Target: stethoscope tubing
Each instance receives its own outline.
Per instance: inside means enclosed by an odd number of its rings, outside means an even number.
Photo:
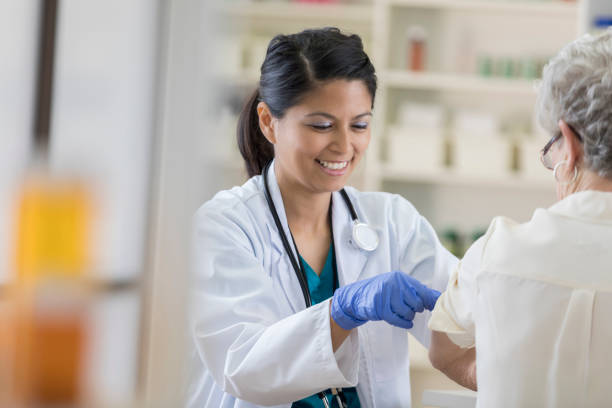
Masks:
[[[267,203],[276,225],[284,248],[286,251],[299,282],[306,305],[306,307],[310,307],[312,302],[306,278],[306,274],[299,260],[299,253],[293,236],[290,232],[293,243],[298,259],[295,258],[292,250],[285,233],[273,200],[272,200],[267,179],[268,170],[272,163],[272,160],[263,168],[262,176],[264,181],[265,195]],[[340,189],[340,193],[349,211],[354,222],[358,220],[356,212],[348,195],[344,189]],[[333,233],[333,228],[331,228],[332,240],[332,244],[334,244]],[[331,205],[329,214],[331,226]]]
[[[312,301],[306,279],[306,275],[302,268],[302,265],[295,258],[291,249],[275,206],[270,193],[267,178],[267,173],[271,163],[270,161],[265,167],[262,174],[264,180],[265,192],[265,197],[280,235],[282,242],[298,279],[307,308],[312,305]],[[294,246],[297,253],[297,246],[292,236]]]
[[[292,240],[298,259],[296,260],[290,246],[279,216],[271,196],[267,179],[268,170],[272,162],[271,160],[264,168],[262,174],[264,182],[265,194],[266,200],[280,235],[283,244],[299,282],[305,302],[307,308],[312,305],[312,301],[307,282],[306,274],[299,259],[299,252],[293,236],[290,231]],[[345,190],[341,188],[340,192],[350,212],[353,221],[357,221],[357,216],[354,208]],[[332,393],[337,399],[340,407],[346,407],[345,398],[341,388],[332,389]],[[327,398],[323,392],[319,392],[318,397],[322,400],[325,407],[329,408],[329,404]],[[336,274],[334,274],[334,289],[339,285]],[[330,227],[332,222],[331,215],[331,205],[330,203],[329,217]],[[332,245],[334,245],[333,228],[331,228],[331,235]]]

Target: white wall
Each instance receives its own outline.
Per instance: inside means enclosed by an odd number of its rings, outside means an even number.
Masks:
[[[51,132],[50,161],[53,170],[62,173],[78,172],[96,187],[98,217],[95,226],[96,245],[94,249],[96,272],[101,279],[128,279],[137,277],[142,272],[147,217],[150,162],[153,137],[154,93],[158,17],[157,2],[148,0],[106,0],[67,0],[59,3],[55,80]]]
[[[39,0],[20,0],[18,1],[0,1],[0,77],[0,247],[0,283],[6,281],[12,268],[14,243],[15,196],[20,180],[29,161],[32,144],[34,113],[34,88],[36,75],[39,9]]]
[[[182,406],[184,379],[186,373],[185,352],[188,345],[188,332],[186,314],[189,272],[189,261],[192,215],[200,204],[198,197],[210,193],[209,181],[214,179],[218,174],[202,173],[196,165],[198,152],[196,147],[207,143],[212,134],[199,126],[204,109],[204,99],[207,95],[203,71],[207,68],[199,63],[204,50],[207,31],[206,14],[202,0],[164,1],[163,15],[164,38],[161,75],[162,93],[159,108],[160,121],[157,150],[155,156],[155,178],[151,223],[154,227],[149,254],[151,269],[148,309],[152,312],[146,322],[146,355],[144,371],[145,406],[164,407],[175,407]]]
[[[86,374],[86,394],[104,405],[127,403],[137,392],[141,345],[142,293],[138,288],[146,276],[145,265],[150,197],[152,154],[154,142],[157,59],[159,43],[159,2],[148,0],[63,0],[59,8],[49,162],[51,170],[57,175],[81,177],[92,189],[95,200],[93,260],[95,278],[104,282],[131,281],[135,288],[122,291],[108,291],[98,294],[91,315],[90,340]]]

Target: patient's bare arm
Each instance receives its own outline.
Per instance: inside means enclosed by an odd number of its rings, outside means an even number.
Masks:
[[[431,362],[434,367],[442,372],[455,382],[465,387],[475,391],[477,390],[476,375],[476,357],[475,348],[464,349],[454,344],[445,333],[441,332],[433,331],[432,336],[431,345],[429,351],[429,357]]]

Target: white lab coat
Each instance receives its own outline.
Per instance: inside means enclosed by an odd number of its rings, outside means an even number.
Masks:
[[[449,281],[448,290],[439,298],[429,325],[434,330],[446,332],[455,343],[463,347],[476,346],[477,361],[478,407],[612,407],[612,349],[612,320],[609,315],[612,308],[612,193],[586,191],[573,194],[549,208],[536,210],[531,220],[522,225],[501,216],[492,222],[487,234],[471,247]]]
[[[188,407],[246,407],[267,406],[290,407],[292,402],[328,388],[357,386],[362,407],[410,407],[408,339],[407,331],[382,322],[369,322],[353,331],[336,353],[332,352],[328,300],[306,309],[301,290],[265,199],[262,176],[255,176],[242,186],[221,192],[199,209],[195,217],[195,279],[193,283],[193,299],[192,332],[195,348],[187,393]],[[400,270],[439,290],[444,287],[457,261],[439,242],[433,229],[409,202],[399,196],[383,193],[365,193],[346,187],[360,221],[367,223],[378,232],[380,240],[379,248],[369,253],[354,247],[350,241],[352,223],[350,214],[340,194],[332,193],[332,220],[339,284],[344,285],[385,272]],[[281,194],[272,169],[268,176],[271,194],[286,234],[290,237]],[[430,333],[427,328],[428,312],[415,317],[412,333],[425,345],[429,344]]]

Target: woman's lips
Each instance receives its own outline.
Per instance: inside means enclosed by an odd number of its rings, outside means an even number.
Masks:
[[[327,161],[316,159],[316,161],[324,172],[328,174],[333,176],[337,176],[345,174],[349,167],[351,161]]]

